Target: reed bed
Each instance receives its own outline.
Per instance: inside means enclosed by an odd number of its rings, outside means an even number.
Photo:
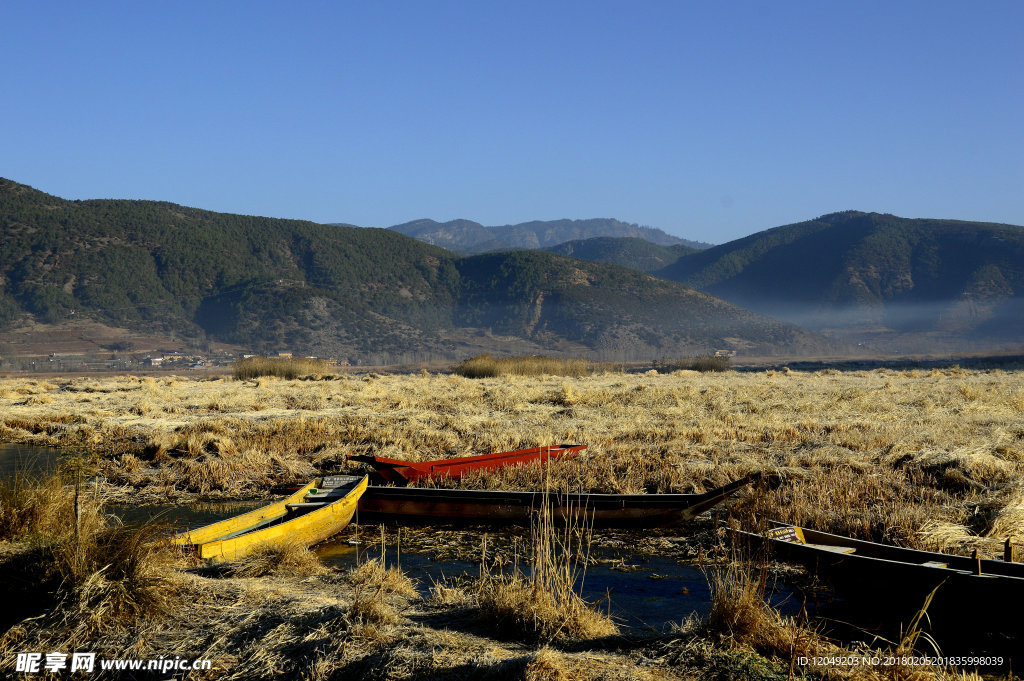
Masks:
[[[0,439],[92,453],[110,491],[130,500],[189,496],[261,498],[274,485],[304,480],[320,472],[360,472],[345,456],[366,453],[416,460],[485,453],[568,441],[588,444],[585,456],[553,467],[554,490],[605,492],[699,492],[759,469],[771,478],[754,493],[741,493],[731,507],[733,523],[755,530],[768,518],[795,522],[828,531],[923,548],[978,549],[984,556],[1001,556],[1003,539],[1020,536],[1021,481],[1024,475],[1024,376],[1021,372],[950,370],[823,371],[626,374],[468,379],[460,375],[344,376],[338,380],[313,382],[265,377],[249,381],[122,377],[0,381]],[[469,477],[463,485],[487,488],[542,489],[540,472],[528,466]],[[27,396],[50,395],[49,403],[28,403]]]
[[[495,357],[489,354],[482,354],[463,361],[451,367],[453,373],[469,378],[490,378],[508,376],[564,376],[579,377],[612,370],[613,365],[606,363],[599,363],[583,358],[567,358],[547,356],[531,356]]]
[[[723,372],[731,370],[731,361],[728,356],[706,355],[680,358],[666,362],[666,367],[670,370],[676,371],[685,370],[704,372]]]
[[[265,376],[271,376],[288,379],[293,379],[309,376],[319,377],[329,373],[329,366],[326,361],[314,358],[276,358],[257,356],[241,359],[235,362],[233,368],[233,375],[236,380],[248,380]]]
[[[470,476],[458,484],[474,487],[632,493],[700,492],[760,469],[767,480],[738,494],[717,516],[733,526],[755,531],[771,518],[877,541],[1000,557],[1004,539],[1020,537],[1024,451],[1024,372],[951,369],[928,370],[709,372],[686,370],[641,374],[607,373],[469,378],[458,374],[344,375],[325,382],[262,376],[246,380],[119,377],[0,380],[0,439],[87,453],[104,497],[125,501],[260,498],[274,485],[303,481],[318,473],[361,472],[345,456],[366,453],[421,460],[570,442],[588,444],[586,455],[541,469],[526,466]],[[220,670],[206,678],[327,678],[340,675],[403,678],[472,675],[522,679],[528,665],[539,675],[552,666],[598,678],[699,677],[708,658],[692,652],[703,645],[735,662],[738,654],[709,631],[688,634],[687,654],[645,667],[626,654],[610,652],[598,662],[553,638],[554,662],[548,665],[535,642],[497,641],[473,629],[479,601],[471,589],[438,590],[428,602],[356,583],[328,568],[322,573],[210,579],[176,567],[176,588],[197,607],[159,615],[144,630],[129,606],[116,605],[124,625],[89,634],[53,617],[16,624],[0,641],[0,653],[86,640],[97,650],[208,653]],[[34,566],[43,558],[26,538],[67,529],[68,497],[51,492],[68,488],[64,479],[44,493],[24,487],[0,490],[0,547],[11,565]],[[758,648],[758,661],[787,676],[785,643],[808,650],[804,635],[781,623],[779,646],[757,644],[760,634],[736,635],[738,649]],[[386,602],[399,616],[361,614],[356,588],[369,606]],[[95,573],[86,567],[79,588]],[[457,626],[421,624],[440,620]]]

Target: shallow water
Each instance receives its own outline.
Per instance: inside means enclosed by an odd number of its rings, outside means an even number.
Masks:
[[[654,557],[632,557],[627,560],[628,569],[622,570],[623,562],[610,556],[593,555],[601,564],[589,566],[577,587],[583,598],[609,613],[619,625],[634,630],[661,631],[690,617],[707,615],[711,592],[704,571],[697,567],[683,564],[671,559]],[[472,578],[479,575],[479,564],[452,560],[436,561],[423,554],[404,552],[399,555],[392,548],[385,556],[386,567],[399,565],[406,574],[417,581],[420,593],[425,596],[432,583],[464,576]],[[343,539],[322,543],[315,551],[325,564],[345,569],[356,567],[359,562],[380,557],[379,548],[364,549]],[[773,604],[785,610],[797,610],[789,591],[780,591],[772,596]],[[527,574],[529,568],[521,566]]]
[[[266,501],[226,501],[222,502],[201,502],[190,504],[159,504],[139,506],[113,505],[107,507],[110,513],[119,517],[126,526],[138,526],[148,522],[156,522],[181,530],[203,526],[252,510],[267,503]]]
[[[61,450],[45,447],[0,443],[0,479],[9,479],[19,473],[27,473],[31,474],[44,473],[55,468],[60,457],[64,454]]]

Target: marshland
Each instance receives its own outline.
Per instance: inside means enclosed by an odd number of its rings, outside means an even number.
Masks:
[[[5,661],[19,651],[88,650],[114,657],[188,657],[212,659],[212,669],[187,678],[493,678],[562,679],[788,678],[793,674],[829,678],[973,678],[974,672],[930,667],[794,668],[798,656],[912,651],[920,631],[869,644],[834,637],[796,610],[767,603],[773,584],[807,580],[798,570],[735,554],[724,527],[763,530],[771,519],[889,544],[1001,558],[1005,539],[1024,541],[1024,373],[1018,367],[791,371],[700,371],[672,366],[631,374],[607,365],[575,363],[534,372],[463,366],[460,373],[335,374],[315,365],[294,377],[251,371],[204,379],[163,376],[0,378],[0,441],[62,450],[61,465],[48,474],[8,476],[0,492],[0,536],[8,613],[0,648]],[[767,476],[694,524],[654,532],[610,533],[583,527],[555,528],[539,517],[533,527],[518,532],[351,526],[336,541],[364,553],[352,566],[339,567],[300,546],[277,548],[229,565],[202,565],[163,544],[161,523],[121,526],[111,509],[265,499],[271,490],[327,473],[361,473],[347,455],[368,453],[418,461],[568,442],[588,445],[585,457],[474,475],[455,483],[464,487],[624,493],[702,492],[758,470]],[[645,632],[614,617],[614,596],[597,603],[580,596],[578,583],[613,548],[627,565],[665,556],[705,569],[711,597],[703,613],[680,612],[676,624]],[[466,574],[412,580],[402,569],[402,551],[476,566]]]

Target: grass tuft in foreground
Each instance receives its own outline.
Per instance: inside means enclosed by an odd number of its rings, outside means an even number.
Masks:
[[[747,645],[758,649],[785,650],[792,645],[793,628],[765,599],[765,573],[755,574],[746,562],[734,561],[728,565],[710,573],[708,578],[711,596],[709,612],[703,623],[703,628],[706,633],[725,638],[736,644]]]
[[[23,616],[44,605],[60,602],[67,622],[80,632],[99,632],[124,628],[139,620],[163,617],[173,611],[179,584],[173,566],[177,557],[157,526],[149,525],[131,529],[109,524],[96,499],[64,484],[58,472],[44,477],[19,476],[0,483],[0,538],[9,542],[0,560],[0,594],[11,616]]]
[[[587,528],[569,525],[560,529],[555,526],[549,506],[545,505],[531,528],[531,555],[529,576],[516,568],[511,575],[492,576],[486,569],[486,544],[484,550],[482,573],[476,588],[477,601],[481,617],[501,630],[542,640],[564,640],[600,638],[618,633],[618,628],[609,616],[598,611],[580,596],[577,589],[582,587],[589,553],[590,534]]]
[[[164,618],[173,613],[180,605],[181,582],[174,568],[176,553],[163,536],[162,527],[147,525],[140,528],[113,527],[104,529],[90,536],[63,542],[55,548],[56,568],[62,574],[66,616],[79,630],[95,632],[124,629],[138,621]]]
[[[284,575],[296,577],[309,577],[318,575],[324,572],[324,568],[318,557],[305,546],[298,543],[286,542],[279,544],[268,544],[260,547],[251,553],[237,560],[231,562],[225,567],[228,575],[238,577],[258,577]]]

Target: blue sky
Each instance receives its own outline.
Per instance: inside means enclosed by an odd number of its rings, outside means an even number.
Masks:
[[[135,198],[164,200],[218,211],[384,226],[423,217],[505,224],[535,219],[610,217],[655,226],[680,236],[719,243],[770,227],[847,209],[1024,224],[1024,2],[548,2],[98,3],[10,1],[0,8],[5,54],[0,112],[0,175],[66,198]]]

